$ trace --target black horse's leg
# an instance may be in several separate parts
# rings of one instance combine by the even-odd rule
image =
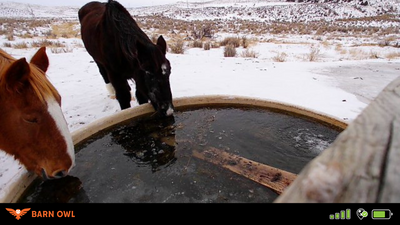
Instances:
[[[131,107],[130,103],[131,99],[131,95],[130,91],[131,89],[128,82],[122,75],[117,73],[113,73],[110,77],[110,80],[112,85],[115,89],[116,94],[116,98],[120,104],[121,110],[126,109]]]
[[[115,99],[116,97],[116,95],[115,90],[113,86],[110,82],[107,71],[102,64],[101,64],[96,61],[96,63],[103,78],[105,83],[106,83],[106,88],[109,93],[110,97],[110,98]]]
[[[136,92],[135,92],[137,100],[140,105],[147,103],[148,103],[149,100],[146,94],[144,93],[147,93],[145,82],[143,76],[143,75],[139,74],[135,74],[132,76],[137,78],[135,79],[136,87]]]
[[[137,100],[140,105],[143,104],[148,103],[148,101],[147,97],[142,94],[139,90],[136,90],[136,96]]]

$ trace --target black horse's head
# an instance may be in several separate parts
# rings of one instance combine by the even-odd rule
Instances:
[[[172,95],[171,91],[169,78],[171,73],[171,66],[169,60],[165,57],[166,53],[167,45],[163,37],[161,35],[158,40],[156,45],[138,45],[138,51],[139,59],[141,64],[141,68],[144,72],[144,77],[145,93],[156,111],[160,113],[163,116],[169,116],[173,115],[174,111],[174,107],[172,101]]]

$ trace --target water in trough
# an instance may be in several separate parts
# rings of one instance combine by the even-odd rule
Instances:
[[[278,196],[275,192],[260,184],[219,166],[194,156],[194,152],[203,153],[212,148],[297,174],[310,161],[330,145],[341,131],[337,129],[306,118],[286,113],[257,108],[212,107],[210,108],[192,108],[177,111],[173,117],[162,119],[149,115],[127,121],[97,134],[76,147],[76,166],[66,178],[44,182],[37,180],[22,198],[20,202],[149,202],[164,203],[179,202],[183,203],[202,202],[206,203],[235,202],[271,202]]]

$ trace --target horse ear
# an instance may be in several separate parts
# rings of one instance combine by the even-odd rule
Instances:
[[[167,44],[165,40],[162,35],[158,38],[157,42],[157,46],[159,46],[164,55],[166,54],[167,46]]]
[[[49,66],[49,61],[48,57],[46,53],[46,49],[45,47],[41,47],[37,52],[32,58],[30,62],[31,63],[35,65],[44,72],[46,72]]]
[[[8,91],[13,92],[21,92],[25,86],[25,85],[28,81],[28,78],[30,74],[30,67],[25,58],[16,61],[10,65],[5,74],[6,88]]]

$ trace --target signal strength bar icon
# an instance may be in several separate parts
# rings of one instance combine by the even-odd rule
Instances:
[[[343,219],[350,220],[351,218],[351,210],[349,209],[345,209],[347,210],[341,210],[341,211],[334,214],[330,214],[329,217],[330,220],[345,220]]]

